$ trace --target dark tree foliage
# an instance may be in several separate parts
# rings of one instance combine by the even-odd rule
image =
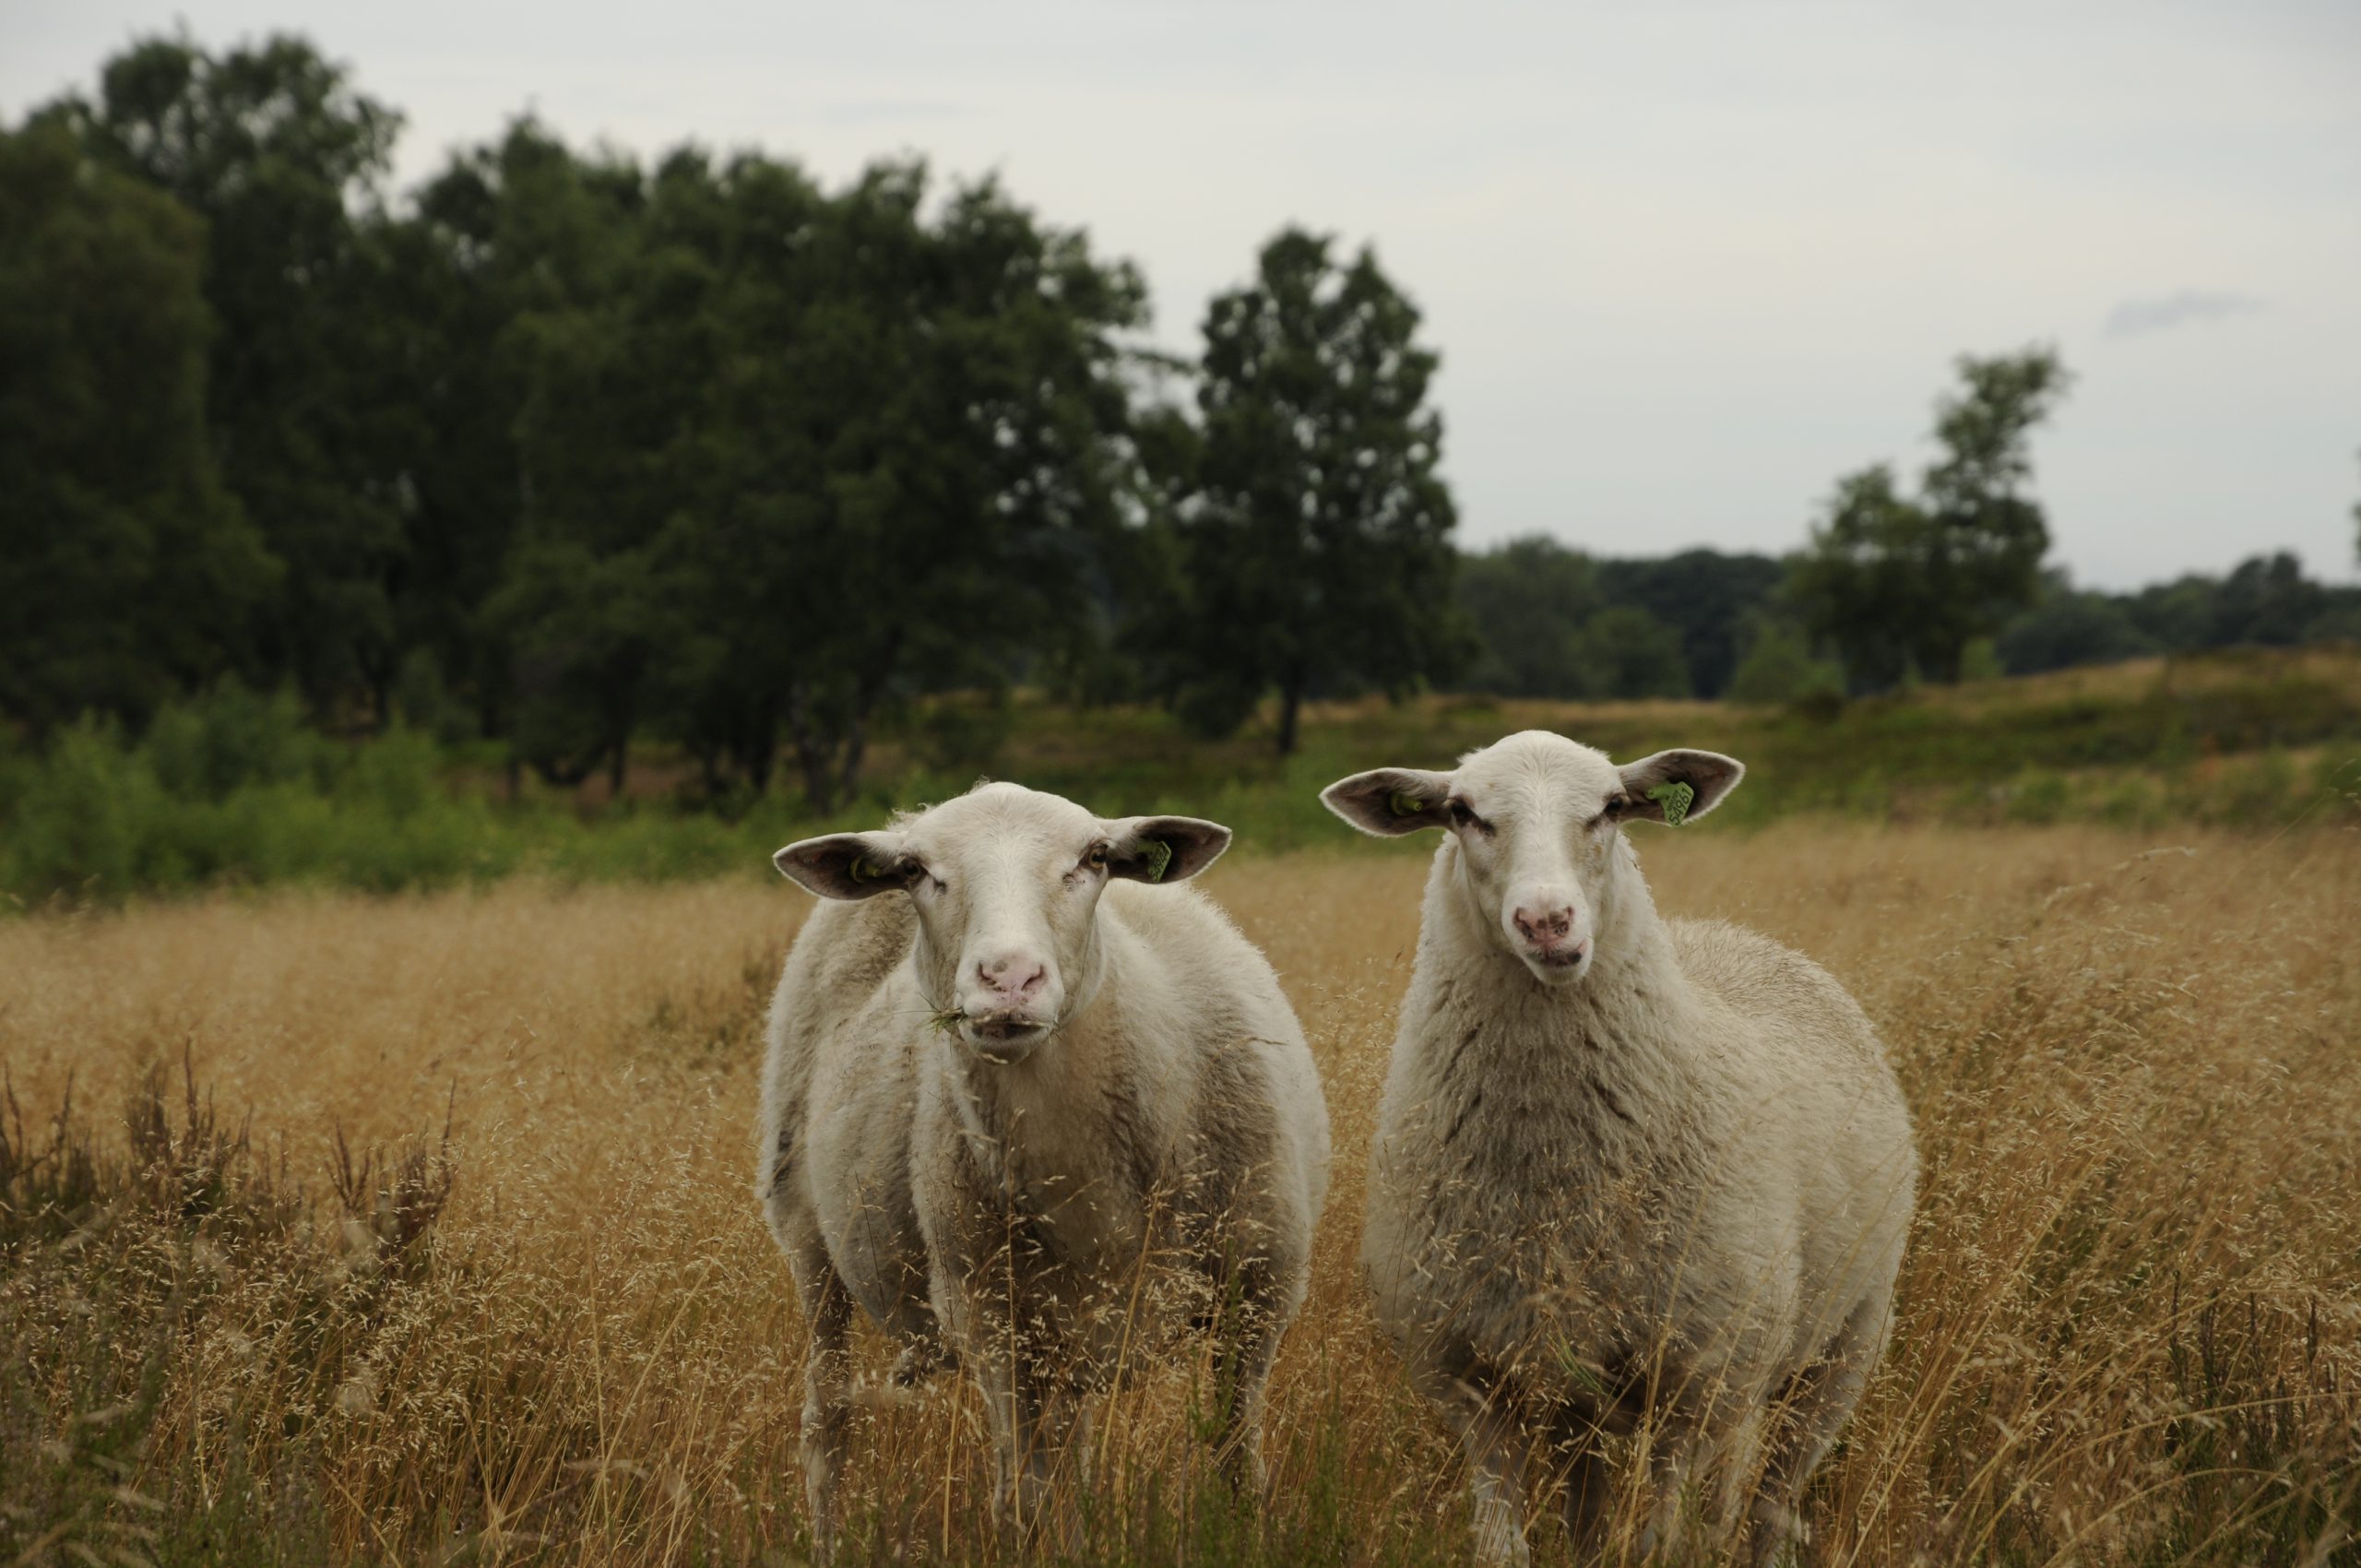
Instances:
[[[1206,316],[1199,397],[1203,448],[1193,456],[1194,489],[1179,509],[1179,568],[1168,681],[1187,717],[1211,733],[1236,730],[1267,691],[1279,696],[1278,752],[1293,752],[1300,706],[1311,693],[1367,686],[1395,693],[1448,671],[1465,645],[1452,602],[1453,504],[1440,472],[1442,417],[1426,403],[1438,356],[1417,341],[1418,313],[1384,276],[1369,249],[1339,265],[1329,239],[1289,228],[1262,249],[1254,281],[1215,299]]]
[[[1727,554],[1708,549],[1692,549],[1658,559],[1602,559],[1597,565],[1599,587],[1609,602],[1641,608],[1677,634],[1685,660],[1690,691],[1699,697],[1717,697],[1726,689],[1739,659],[1747,627],[1780,591],[1787,568],[1774,557],[1748,553]]]
[[[410,501],[406,548],[390,583],[400,645],[471,700],[485,733],[507,733],[517,708],[516,659],[504,636],[508,616],[490,604],[506,576],[530,493],[518,436],[538,347],[537,322],[605,299],[616,289],[645,195],[637,169],[576,156],[535,122],[515,122],[498,142],[457,154],[414,195],[414,214],[385,235],[397,289],[389,304],[398,339],[390,374],[422,434],[404,474]],[[534,754],[549,760],[570,751],[535,737]],[[545,663],[531,666],[536,691]]]
[[[1652,561],[1596,560],[1544,539],[1459,558],[1418,314],[1363,252],[1288,229],[1262,250],[1253,280],[1213,302],[1195,366],[1138,350],[1146,301],[1138,275],[984,184],[931,195],[922,167],[889,162],[833,191],[777,160],[681,150],[655,164],[575,150],[528,117],[447,162],[397,207],[382,192],[398,118],[306,42],[281,36],[220,52],[178,38],[138,42],[104,65],[95,92],[59,100],[0,137],[0,722],[38,738],[88,710],[138,724],[169,699],[249,683],[251,702],[339,726],[409,719],[505,741],[511,761],[559,782],[623,776],[639,741],[677,742],[714,798],[760,794],[785,763],[813,805],[833,810],[857,790],[875,723],[912,697],[960,692],[948,730],[913,742],[932,766],[968,766],[1017,681],[1085,703],[1157,695],[1206,731],[1229,732],[1275,690],[1284,754],[1307,698],[1438,682],[1465,659],[1468,688],[1553,698],[1719,695],[1754,626],[1764,693],[1829,682],[1791,625],[1800,616],[1865,686],[1956,675],[1970,640],[1991,634],[2011,671],[2215,647],[2361,636],[2361,591],[2311,582],[2287,555],[2114,597],[2037,576],[2047,529],[2028,491],[2027,436],[2062,393],[2066,374],[2047,351],[1961,362],[1962,386],[1938,405],[1939,457],[1909,496],[1886,467],[1849,476],[1781,597],[1777,563],[1702,550]],[[1193,374],[1193,410],[1159,378]]]
[[[1515,540],[1461,559],[1457,580],[1458,600],[1477,639],[1477,652],[1460,680],[1467,689],[1519,697],[1572,698],[1600,695],[1597,671],[1590,666],[1584,628],[1607,605],[1596,565],[1588,556],[1545,536]]]
[[[786,719],[808,794],[821,802],[842,795],[858,777],[872,716],[897,684],[937,688],[983,683],[1026,649],[1055,649],[1080,616],[1086,564],[1121,514],[1129,407],[1117,334],[1145,325],[1145,288],[1130,266],[1097,261],[1081,233],[1047,229],[990,183],[955,192],[935,222],[921,223],[922,169],[879,169],[841,200],[838,223],[817,258],[844,286],[818,293],[824,306],[805,326],[800,415],[822,482],[801,533],[802,558],[779,608],[795,624]],[[848,404],[836,388],[862,385],[868,396]]]
[[[2307,640],[2312,624],[2329,608],[2329,594],[2323,586],[2304,576],[2299,558],[2281,552],[2268,557],[2258,556],[2240,563],[2215,592],[2210,646],[2295,646]]]
[[[694,251],[658,240],[636,170],[607,168],[527,188],[526,197],[580,202],[587,210],[570,216],[595,226],[603,214],[596,191],[628,177],[635,194],[620,206],[634,220],[607,236],[622,254],[597,259],[607,271],[575,299],[560,293],[521,312],[511,327],[524,393],[515,422],[519,514],[502,583],[487,605],[487,623],[511,655],[516,707],[513,731],[520,755],[553,782],[575,782],[604,762],[620,788],[633,734],[645,719],[652,678],[674,630],[656,562],[656,539],[682,500],[692,468],[693,411],[712,362],[712,328],[701,311],[707,270]]]
[[[271,588],[278,568],[219,481],[205,429],[205,356],[211,327],[200,288],[202,223],[160,193],[90,161],[63,126],[40,125],[0,137],[0,473],[6,476],[0,527],[0,711],[42,732],[89,709],[137,719],[176,690],[211,681],[242,662],[246,617]]]
[[[2030,674],[2079,666],[2114,662],[2156,652],[2162,645],[2143,629],[2120,602],[2102,593],[2076,591],[2060,573],[2047,576],[2040,601],[2008,624],[1995,639],[1995,653],[2009,674]]]
[[[2223,578],[2194,575],[2150,587],[2115,600],[2132,623],[2161,649],[2177,653],[2238,646],[2288,647],[2328,638],[2352,636],[2361,600],[2361,590],[2331,588],[2304,576],[2300,559],[2288,552],[2248,558]]]
[[[211,441],[225,481],[287,570],[285,590],[272,597],[257,628],[263,675],[300,680],[320,707],[358,684],[383,704],[397,659],[387,577],[403,552],[407,499],[399,470],[410,436],[409,411],[384,385],[386,265],[372,240],[382,220],[369,215],[400,121],[394,112],[350,89],[345,71],[297,38],[279,37],[216,56],[182,39],[143,42],[104,65],[96,100],[65,99],[38,117],[69,126],[99,161],[149,184],[206,221],[205,296],[215,320],[206,383]]]
[[[1958,361],[1962,389],[1939,400],[1935,435],[1943,455],[1925,471],[1916,499],[1901,494],[1892,468],[1880,464],[1840,480],[1825,520],[1813,529],[1809,546],[1795,560],[1787,592],[1811,632],[1837,648],[1856,686],[1888,688],[1912,671],[1940,683],[1956,682],[1968,643],[1994,632],[2037,596],[2048,534],[2042,508],[2021,492],[2032,477],[2028,436],[2065,390],[2069,376],[2052,351],[2031,349],[2016,355]]]
[[[2189,575],[2170,582],[2151,585],[2117,601],[2143,637],[2168,653],[2192,653],[2213,646],[2216,627],[2215,602],[2221,580],[2200,575]]]
[[[2183,654],[2233,647],[2290,647],[2324,641],[2361,639],[2361,588],[2330,586],[2305,576],[2299,558],[2283,552],[2247,559],[2224,577],[2192,575],[2122,595],[2074,590],[2060,573],[2047,577],[2041,601],[2011,623],[1997,638],[1997,651],[2010,674],[2116,661],[2154,653]]]
[[[1596,559],[1545,537],[1533,537],[1466,555],[1461,563],[1458,595],[1479,650],[1459,683],[1469,689],[1531,697],[1582,698],[1718,695],[1726,688],[1748,629],[1773,601],[1786,568],[1773,558],[1694,550],[1663,559]]]
[[[711,788],[732,777],[763,790],[783,739],[814,805],[826,810],[854,789],[880,705],[911,690],[991,683],[1020,652],[1050,646],[1078,599],[1093,540],[1115,527],[1128,406],[1112,335],[1142,320],[1145,294],[1131,270],[1096,262],[1080,236],[1044,228],[990,184],[957,191],[930,220],[922,168],[884,165],[838,196],[825,197],[791,168],[750,156],[721,166],[682,152],[648,178],[613,278],[582,300],[521,316],[526,392],[517,424],[525,512],[491,620],[514,653],[522,753],[551,778],[577,778],[603,758],[618,777],[632,732],[647,725],[676,733],[703,763]]]

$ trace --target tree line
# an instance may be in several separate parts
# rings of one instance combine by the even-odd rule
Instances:
[[[1479,689],[1531,697],[1719,697],[1766,703],[1884,692],[1916,680],[1948,683],[1973,675],[2029,674],[2140,657],[2361,639],[2361,590],[2318,582],[2286,552],[2252,556],[2221,577],[2198,573],[2123,594],[2077,588],[2063,568],[2045,564],[2050,540],[2046,513],[2031,493],[2030,436],[2065,395],[2070,377],[2052,351],[2039,348],[1989,358],[1962,357],[1956,386],[1938,398],[1932,436],[1938,453],[1910,494],[1891,465],[1878,464],[1842,478],[1802,548],[1784,558],[1696,550],[1658,560],[1597,560],[1545,537],[1518,540],[1464,560],[1459,598],[1482,634],[1482,652],[1461,678]]]
[[[0,635],[0,713],[35,739],[88,712],[137,724],[169,697],[224,679],[297,690],[324,727],[378,727],[398,715],[507,742],[518,763],[560,784],[624,768],[635,736],[678,742],[715,789],[764,790],[783,755],[822,808],[851,790],[880,710],[912,694],[1027,679],[1084,700],[1149,695],[1218,733],[1275,690],[1285,713],[1341,684],[1400,691],[1446,674],[1465,641],[1450,603],[1452,509],[1417,312],[1368,253],[1288,229],[1262,251],[1252,279],[1212,303],[1200,362],[1181,364],[1145,348],[1146,296],[1136,270],[1020,207],[991,180],[938,189],[919,163],[882,162],[837,191],[772,158],[682,148],[653,163],[571,148],[528,117],[397,199],[386,186],[399,117],[301,39],[212,53],[185,39],[148,40],[105,63],[95,94],[65,96],[0,136],[0,456],[26,482],[0,522],[0,592],[24,610]]]
[[[1308,699],[1444,684],[1528,695],[1714,695],[1785,660],[1808,673],[1833,654],[1854,688],[1960,676],[1984,638],[2033,664],[2220,631],[2218,606],[2134,612],[2041,575],[2047,540],[2023,445],[2066,382],[2044,351],[1968,362],[1937,423],[1945,455],[1910,497],[1882,468],[1846,480],[1809,547],[1792,561],[1696,552],[1662,561],[1596,561],[1540,540],[1462,556],[1418,311],[1368,251],[1289,227],[1206,312],[1193,359],[1148,348],[1148,297],[1136,269],[1026,209],[992,181],[940,185],[919,162],[881,162],[836,190],[776,158],[680,148],[652,162],[571,148],[528,116],[399,194],[387,184],[400,116],[300,38],[213,52],[185,38],[142,41],[104,64],[97,81],[0,132],[0,721],[35,742],[91,713],[136,728],[172,698],[227,681],[294,692],[326,731],[411,724],[503,742],[516,765],[559,784],[623,771],[642,737],[678,744],[712,794],[766,790],[782,762],[822,810],[851,792],[880,718],[918,695],[1029,683],[1073,702],[1161,701],[1205,734],[1229,733],[1274,696],[1282,753]],[[2224,596],[2304,597],[2270,569]],[[2328,623],[2349,606],[2309,584]]]

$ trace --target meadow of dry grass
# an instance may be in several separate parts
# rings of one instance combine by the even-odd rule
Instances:
[[[795,1451],[801,1334],[788,1279],[749,1193],[760,1011],[805,900],[782,884],[555,890],[527,885],[390,899],[291,893],[0,922],[0,1051],[22,1111],[0,1156],[0,1562],[49,1561],[74,1545],[155,1561],[789,1562],[807,1548]],[[2361,1484],[2361,835],[2137,837],[2097,828],[1880,829],[1794,822],[1751,835],[1700,829],[1643,839],[1645,867],[1667,910],[1738,918],[1816,956],[1854,989],[1881,1028],[1916,1112],[1927,1171],[1892,1352],[1815,1496],[1817,1555],[1833,1562],[2353,1562]],[[1086,1553],[1097,1560],[1419,1562],[1461,1554],[1458,1466],[1372,1331],[1353,1271],[1366,1145],[1413,938],[1421,861],[1376,854],[1228,863],[1204,884],[1271,953],[1325,1075],[1339,1156],[1311,1300],[1284,1350],[1272,1395],[1270,1503],[1242,1518],[1200,1480],[1191,1408],[1204,1369],[1181,1366],[1115,1398]],[[867,1420],[848,1481],[867,1500],[855,1546],[877,1557],[995,1558],[977,1410],[950,1382]],[[81,1165],[44,1154],[70,1080],[77,1124],[99,1128]],[[160,1062],[172,1085],[131,1134],[115,1113]],[[184,1052],[219,1118],[192,1134],[179,1075]]]

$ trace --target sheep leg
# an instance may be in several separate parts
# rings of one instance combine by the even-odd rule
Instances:
[[[1604,1550],[1613,1515],[1612,1477],[1604,1455],[1595,1443],[1584,1443],[1564,1464],[1560,1506],[1571,1560],[1579,1562],[1590,1560]]]
[[[1262,1447],[1263,1408],[1282,1327],[1276,1315],[1251,1300],[1225,1316],[1216,1339],[1216,1384],[1220,1410],[1214,1447],[1216,1460],[1237,1497],[1259,1502],[1268,1480]]]
[[[1485,1564],[1524,1564],[1529,1562],[1529,1548],[1525,1538],[1525,1469],[1531,1443],[1512,1401],[1497,1396],[1489,1397],[1462,1384],[1443,1401],[1444,1413],[1457,1431],[1470,1470],[1471,1527],[1476,1561]]]
[[[1022,1543],[1037,1542],[1063,1524],[1056,1482],[1073,1437],[1086,1448],[1089,1420],[1077,1393],[1048,1378],[1033,1355],[996,1348],[975,1358],[975,1379],[983,1396],[993,1440],[996,1518]]]
[[[1691,1421],[1667,1411],[1648,1434],[1646,1449],[1653,1499],[1648,1519],[1639,1539],[1639,1555],[1644,1560],[1674,1550],[1679,1543],[1690,1486],[1696,1462],[1697,1435]]]
[[[962,1358],[970,1367],[984,1403],[991,1436],[995,1484],[993,1511],[998,1521],[1023,1536],[1035,1521],[1038,1500],[1030,1442],[1037,1422],[1032,1392],[1020,1386],[1019,1358],[1006,1353],[987,1353]]]
[[[1750,1559],[1758,1565],[1769,1565],[1803,1535],[1800,1509],[1801,1492],[1852,1413],[1883,1352],[1890,1322],[1890,1291],[1880,1291],[1856,1305],[1839,1328],[1824,1358],[1798,1372],[1787,1391],[1782,1425],[1750,1513]]]
[[[1661,1404],[1643,1432],[1643,1454],[1648,1461],[1648,1482],[1654,1497],[1648,1507],[1648,1521],[1638,1540],[1642,1557],[1677,1550],[1686,1530],[1691,1502],[1713,1502],[1694,1497],[1699,1484],[1715,1478],[1722,1400],[1687,1387],[1681,1393]]]
[[[824,1559],[833,1550],[837,1527],[836,1495],[845,1462],[851,1414],[849,1338],[857,1304],[821,1247],[789,1253],[810,1335],[805,1360],[806,1398],[802,1413],[800,1444],[816,1555]]]
[[[1641,1538],[1642,1556],[1672,1550],[1679,1545],[1692,1492],[1715,1545],[1729,1542],[1741,1524],[1745,1497],[1760,1456],[1759,1424],[1754,1409],[1743,1400],[1724,1395],[1689,1404],[1679,1402],[1661,1415],[1648,1449],[1655,1498],[1649,1522]]]

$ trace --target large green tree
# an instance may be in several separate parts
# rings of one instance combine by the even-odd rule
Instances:
[[[500,586],[487,605],[486,623],[509,659],[515,703],[514,737],[523,757],[553,782],[574,782],[604,762],[620,788],[632,738],[651,718],[658,668],[687,629],[660,577],[658,541],[670,518],[695,501],[699,403],[717,367],[718,329],[710,313],[715,267],[696,248],[658,233],[649,220],[650,186],[682,184],[675,168],[651,182],[628,161],[570,162],[505,194],[541,210],[521,215],[526,221],[582,225],[586,276],[526,305],[508,328],[524,394],[514,420],[519,509]],[[716,636],[753,635],[716,604],[693,608]],[[595,193],[628,185],[630,196],[610,204]]]
[[[247,614],[271,588],[278,569],[218,477],[205,426],[204,368],[211,325],[200,289],[203,224],[160,194],[90,160],[63,127],[42,124],[0,136],[0,713],[43,731],[89,708],[136,719],[164,697],[233,670],[241,662]]]
[[[1912,670],[1937,682],[1955,682],[1969,642],[1991,634],[2040,596],[2040,564],[2050,541],[2042,507],[2025,493],[2032,474],[2028,437],[2067,389],[2069,374],[2053,351],[2035,348],[2013,355],[1958,361],[1962,387],[1938,400],[1935,437],[1942,455],[1924,471],[1917,497],[1903,495],[1890,465],[1878,465],[1841,479],[1827,513],[1790,571],[1789,594],[1812,634],[1836,647],[1855,685],[1873,690],[1892,685]]]
[[[955,191],[931,215],[921,167],[883,165],[833,196],[776,161],[677,154],[648,180],[611,285],[526,318],[527,392],[517,425],[528,503],[493,617],[520,672],[518,729],[537,766],[560,777],[619,756],[633,730],[649,723],[683,740],[717,787],[731,777],[759,790],[784,741],[813,803],[827,810],[858,786],[872,720],[885,703],[928,689],[1002,682],[1016,659],[1058,644],[1074,614],[1094,542],[1116,529],[1129,462],[1121,333],[1142,320],[1144,294],[1135,274],[1095,261],[1082,237],[1044,227],[990,184]]]
[[[63,100],[42,116],[70,126],[97,160],[156,186],[205,222],[204,295],[218,327],[209,341],[207,390],[211,445],[223,478],[287,571],[257,629],[264,675],[299,680],[323,709],[356,687],[383,698],[397,655],[386,583],[404,549],[403,460],[412,434],[408,409],[386,393],[383,265],[370,240],[378,192],[399,122],[396,113],[353,90],[345,70],[297,38],[280,36],[216,55],[184,39],[143,41],[104,65],[96,98]]]
[[[1542,535],[1516,540],[1464,557],[1457,569],[1456,594],[1477,639],[1478,653],[1464,674],[1470,688],[1519,697],[1579,697],[1596,695],[1585,663],[1584,628],[1608,603],[1599,587],[1597,567],[1589,556]]]
[[[1462,678],[1468,687],[1524,697],[1626,698],[1720,695],[1738,661],[1734,650],[1738,632],[1764,610],[1784,571],[1772,558],[1693,550],[1665,558],[1596,560],[1544,536],[1518,540],[1462,557],[1457,593],[1476,637],[1479,654]]]
[[[397,339],[391,373],[423,436],[404,472],[409,504],[406,547],[390,581],[397,641],[471,701],[486,733],[511,733],[521,722],[537,730],[536,755],[555,760],[571,748],[542,744],[555,732],[583,729],[578,704],[552,701],[549,647],[522,652],[512,642],[515,606],[493,604],[518,547],[528,504],[539,493],[519,434],[548,343],[543,325],[612,298],[634,263],[647,192],[643,172],[628,160],[579,157],[536,121],[519,118],[496,142],[457,152],[416,192],[411,211],[380,236],[394,292],[386,314]],[[537,459],[544,475],[554,456],[544,446]],[[521,712],[520,681],[537,706]]]
[[[1598,585],[1610,602],[1640,608],[1677,633],[1687,676],[1686,688],[1703,698],[1720,696],[1733,676],[1749,627],[1770,608],[1785,579],[1785,564],[1771,556],[1692,549],[1664,557],[1601,560],[1598,564]],[[1666,693],[1660,685],[1648,695],[1684,695]]]
[[[804,427],[825,479],[781,602],[798,626],[787,724],[808,796],[822,805],[841,798],[858,778],[872,717],[893,693],[978,683],[1027,653],[1056,649],[1082,626],[1085,575],[1097,543],[1118,526],[1130,475],[1125,334],[1146,322],[1145,289],[1133,267],[1095,258],[1083,234],[1045,226],[991,183],[953,191],[931,223],[919,222],[923,170],[888,166],[844,195],[818,257],[827,271],[806,327]]]
[[[1453,503],[1440,471],[1442,422],[1427,399],[1438,356],[1418,340],[1418,312],[1384,275],[1370,249],[1340,263],[1331,239],[1289,228],[1263,247],[1253,282],[1216,298],[1205,318],[1198,398],[1202,434],[1193,492],[1179,510],[1181,613],[1172,619],[1170,682],[1186,713],[1209,731],[1233,731],[1268,691],[1279,697],[1278,752],[1294,751],[1301,704],[1314,692],[1363,684],[1395,693],[1448,671],[1465,648],[1452,594]]]

